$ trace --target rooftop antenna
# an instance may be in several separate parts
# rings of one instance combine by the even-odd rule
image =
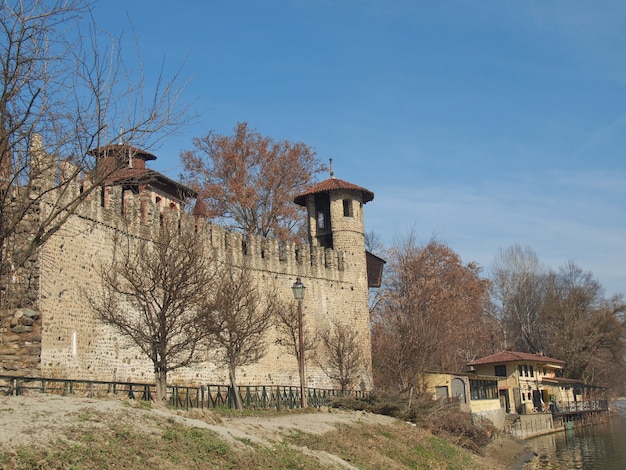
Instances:
[[[329,171],[330,169],[330,178],[333,179],[334,177],[334,173],[332,164],[333,160],[332,158],[333,157],[329,158],[330,164]]]

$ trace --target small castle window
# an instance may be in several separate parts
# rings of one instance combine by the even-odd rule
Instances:
[[[323,210],[318,210],[317,215],[317,225],[319,229],[325,229],[326,227],[326,221],[325,214]]]
[[[352,201],[348,199],[344,199],[343,202],[343,208],[344,216],[347,217],[353,217],[353,214]]]

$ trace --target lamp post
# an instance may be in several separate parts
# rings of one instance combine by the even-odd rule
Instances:
[[[305,385],[305,366],[304,351],[303,328],[303,321],[302,302],[304,298],[305,290],[305,286],[299,277],[293,285],[292,290],[293,294],[298,304],[298,357],[300,381],[300,402],[301,408],[306,408]]]

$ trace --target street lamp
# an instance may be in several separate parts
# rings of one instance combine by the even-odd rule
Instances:
[[[304,352],[303,329],[303,324],[302,301],[303,301],[306,288],[299,277],[293,285],[292,290],[293,294],[298,304],[298,358],[299,364],[300,386],[300,400],[301,408],[306,408],[305,385],[305,367]]]

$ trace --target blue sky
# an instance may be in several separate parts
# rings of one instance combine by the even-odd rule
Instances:
[[[301,141],[313,147],[324,163],[332,156],[335,176],[372,190],[376,198],[366,205],[366,231],[375,231],[387,246],[404,239],[412,230],[424,243],[434,236],[449,245],[467,262],[476,260],[488,273],[496,252],[515,243],[530,246],[546,266],[555,269],[570,260],[594,274],[609,295],[626,290],[626,5],[620,0],[519,1],[491,0],[420,1],[406,0],[249,0],[209,1],[110,0],[97,2],[94,16],[101,27],[117,35],[125,29],[128,48],[133,46],[131,25],[138,37],[146,72],[155,74],[163,60],[171,73],[184,61],[182,76],[190,81],[183,99],[196,101],[193,108],[202,114],[198,122],[154,151],[159,157],[152,167],[175,178],[180,173],[179,152],[192,147],[192,138],[204,135],[210,130],[229,134],[237,122],[244,121],[260,132],[280,140]]]

